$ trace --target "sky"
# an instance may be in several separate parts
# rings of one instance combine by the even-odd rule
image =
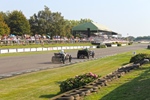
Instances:
[[[107,27],[113,31],[118,33],[122,35],[123,37],[132,36],[136,37],[143,36],[150,36],[150,0],[0,0],[0,11],[6,12],[8,11],[12,12],[14,10],[22,11],[23,13],[26,17],[28,19],[35,13],[37,14],[39,11],[44,10],[44,6],[46,6],[53,12],[59,12],[65,19],[72,20],[88,19],[90,19],[99,24],[101,24]]]

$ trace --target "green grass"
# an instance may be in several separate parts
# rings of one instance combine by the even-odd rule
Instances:
[[[53,50],[51,51],[42,51],[28,52],[23,52],[17,53],[19,52],[15,53],[8,53],[0,54],[0,57],[4,57],[13,56],[26,56],[30,55],[43,54],[47,54],[51,52],[58,52],[60,50]],[[68,51],[70,50],[66,50],[64,51]]]
[[[50,44],[46,44],[42,45],[40,44],[36,44],[22,45],[10,45],[6,46],[4,45],[0,45],[0,49],[4,49],[13,48],[32,48],[45,47],[53,47],[66,46],[92,46],[92,44],[90,43],[53,43],[55,44],[52,43]]]
[[[92,95],[85,97],[84,100],[150,100],[150,87],[149,82],[150,84],[150,64],[148,64],[141,67],[142,68],[133,71],[129,73],[117,80],[115,80],[109,83],[110,84],[106,87],[101,88],[98,92],[99,93],[95,93]]]
[[[25,56],[37,54],[42,54],[51,52],[53,51],[41,51],[39,52],[27,52],[15,53],[8,53],[0,54],[0,57],[4,57],[13,56],[23,56],[27,55]]]
[[[86,62],[81,63],[67,66],[59,68],[44,70],[46,71],[41,71],[22,75],[0,80],[0,100],[48,100],[53,97],[57,95],[60,91],[59,87],[59,83],[64,80],[71,77],[89,72],[91,72],[97,74],[101,76],[104,76],[109,73],[115,70],[119,67],[123,65],[128,63],[130,58],[131,58],[132,54],[131,52],[126,52],[128,53],[124,53],[113,56],[108,57]],[[113,97],[115,98],[113,100],[125,100],[123,99],[115,99],[119,96],[121,97],[119,98],[127,97],[123,95],[131,95],[126,91],[131,88],[135,88],[135,92],[138,85],[134,83],[136,83],[140,81],[140,80],[144,82],[144,80],[149,80],[148,72],[149,70],[149,64],[142,68],[144,69],[140,69],[126,75],[118,80],[115,81],[110,84],[113,84],[103,88],[100,90],[99,94],[91,95],[94,97],[89,97],[84,99],[87,100],[112,100],[108,98]],[[149,50],[144,49],[146,50],[141,50],[137,51],[137,53],[144,52],[149,54]],[[139,87],[138,93],[139,92],[140,93],[141,88],[145,85],[147,86],[146,83]],[[147,75],[147,77],[141,77],[143,76],[145,72],[145,76]],[[120,92],[122,92],[117,94],[118,90]],[[136,82],[132,83],[134,79],[135,81]],[[133,100],[132,97],[131,99],[127,99],[129,100]],[[133,87],[133,84],[135,84],[135,87]],[[137,96],[135,95],[134,95],[131,91],[132,95]],[[144,99],[139,99],[142,100],[146,100]],[[148,91],[149,90],[145,91],[148,92]],[[138,96],[136,97],[140,96],[139,94]],[[126,79],[124,78],[127,77]],[[142,79],[137,79],[140,78]]]

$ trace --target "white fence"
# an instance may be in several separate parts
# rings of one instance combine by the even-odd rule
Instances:
[[[44,48],[46,47],[42,48],[44,47],[34,48],[23,48],[9,49],[0,49],[0,54],[10,53],[23,52],[30,52],[41,51],[45,51],[58,50],[65,49],[63,50],[68,49],[77,49],[90,48],[97,48],[97,46],[63,46],[59,47],[50,47]],[[117,47],[117,44],[113,45],[112,43],[111,47]],[[122,44],[121,46],[126,46],[126,44]]]
[[[65,49],[63,50],[68,49],[77,49],[90,48],[96,48],[96,46],[64,46],[60,47],[49,47],[45,48],[41,47],[37,48],[23,48],[9,49],[0,49],[0,54],[11,53],[24,52],[30,52],[41,51],[45,51],[58,50]]]

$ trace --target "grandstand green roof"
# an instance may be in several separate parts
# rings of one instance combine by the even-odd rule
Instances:
[[[91,22],[88,22],[81,24],[74,27],[73,26],[73,30],[85,30],[86,32],[87,28],[90,28],[91,31],[95,31],[99,30],[104,31],[111,31],[111,30],[104,26],[97,23]]]
[[[94,22],[85,22],[87,23],[80,24],[72,28],[72,31],[87,31],[88,27],[89,28],[91,32],[110,32],[116,34],[118,34],[114,32],[105,26]]]

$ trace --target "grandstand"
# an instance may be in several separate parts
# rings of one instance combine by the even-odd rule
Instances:
[[[92,44],[100,45],[100,44],[115,43],[115,42],[122,43],[127,43],[127,40],[122,38],[121,39],[121,34],[119,34],[115,32],[104,26],[97,23],[91,22],[86,22],[88,23],[84,23],[76,26],[72,28],[72,32],[74,33],[71,33],[75,36],[80,36],[80,37],[90,41],[92,42]]]

